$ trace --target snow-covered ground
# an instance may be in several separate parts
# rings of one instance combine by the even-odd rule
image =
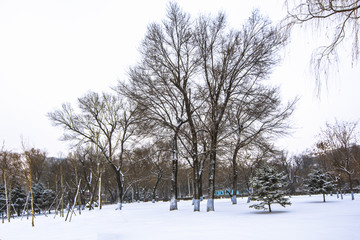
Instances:
[[[353,202],[348,194],[343,200],[328,196],[326,204],[322,202],[322,195],[315,196],[295,196],[291,198],[292,205],[285,208],[277,205],[272,206],[272,213],[250,209],[245,199],[238,199],[238,205],[231,205],[230,199],[215,200],[215,212],[206,213],[206,201],[201,202],[201,212],[194,212],[190,201],[182,201],[178,203],[179,211],[169,212],[169,202],[147,203],[139,203],[125,204],[122,211],[115,211],[115,205],[105,206],[103,210],[85,211],[80,215],[74,216],[71,222],[66,222],[58,216],[54,219],[54,214],[47,216],[37,216],[35,220],[35,227],[31,228],[31,221],[19,218],[11,219],[11,223],[0,224],[0,240],[26,239],[30,240],[34,239],[39,240],[69,240],[82,239],[91,240],[98,239],[105,240],[124,239],[128,240],[137,239],[155,239],[159,240],[186,239],[208,240],[215,239],[244,239],[248,240],[257,239],[280,239],[295,240],[324,239],[328,240],[335,239],[360,239],[360,195],[356,195]]]

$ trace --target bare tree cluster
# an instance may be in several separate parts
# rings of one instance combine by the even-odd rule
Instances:
[[[252,145],[254,152],[272,148],[271,140],[280,135],[285,133],[287,128],[286,121],[293,111],[296,100],[285,105],[281,104],[277,89],[264,83],[279,59],[277,53],[286,41],[286,36],[255,10],[240,30],[227,29],[225,14],[220,13],[215,17],[203,15],[195,19],[181,10],[177,4],[171,3],[168,8],[167,17],[163,22],[150,24],[140,49],[142,60],[130,70],[130,78],[128,82],[119,82],[118,92],[128,97],[145,113],[140,117],[151,126],[155,126],[152,130],[173,136],[173,156],[172,199],[171,210],[176,209],[176,178],[177,166],[180,155],[193,170],[194,192],[194,211],[200,211],[200,203],[203,193],[203,173],[208,166],[208,211],[214,211],[214,204],[218,159],[223,158],[227,144],[233,144],[233,138],[238,139],[237,148],[229,150],[236,152],[248,145]],[[233,159],[236,163],[237,152]]]
[[[279,136],[286,134],[289,127],[287,122],[295,107],[296,99],[287,103],[282,103],[278,88],[270,85],[266,80],[279,60],[278,52],[286,42],[286,35],[255,10],[240,29],[228,29],[224,12],[214,17],[202,15],[194,18],[182,11],[176,3],[170,3],[167,10],[167,17],[160,23],[153,23],[149,25],[140,49],[141,57],[139,63],[130,68],[128,81],[119,82],[113,93],[100,93],[90,92],[78,99],[77,107],[66,104],[47,115],[53,124],[64,129],[64,140],[71,142],[75,150],[66,159],[67,171],[60,164],[60,171],[54,172],[56,181],[49,179],[43,174],[44,168],[52,165],[43,161],[43,155],[34,151],[36,158],[28,158],[28,164],[44,162],[40,167],[32,166],[29,176],[33,178],[30,183],[49,181],[57,190],[59,181],[62,197],[66,183],[72,188],[71,195],[79,196],[73,202],[77,201],[79,205],[88,204],[90,208],[96,200],[101,205],[102,189],[113,202],[117,198],[119,211],[124,201],[131,201],[145,199],[170,198],[170,210],[176,210],[179,197],[193,195],[194,211],[200,211],[200,202],[205,195],[207,199],[207,211],[215,211],[214,200],[217,188],[228,186],[225,182],[230,180],[233,192],[238,190],[239,174],[243,173],[245,177],[241,180],[246,185],[257,163],[278,155],[272,142]],[[224,176],[228,168],[232,169],[231,177]],[[71,177],[65,179],[64,174],[71,173]],[[233,204],[237,203],[234,195]]]

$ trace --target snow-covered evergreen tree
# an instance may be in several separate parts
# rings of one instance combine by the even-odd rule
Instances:
[[[276,169],[269,165],[266,164],[256,170],[255,175],[250,181],[250,183],[253,189],[253,193],[251,195],[251,199],[255,201],[260,201],[260,203],[254,204],[249,207],[251,208],[269,210],[271,213],[271,204],[275,204],[275,203],[279,204],[284,207],[287,205],[291,205],[288,198],[283,197],[287,194],[286,188],[288,184],[287,179],[288,181],[286,174],[277,172]]]
[[[37,183],[32,186],[34,202],[34,207],[44,211],[49,209],[53,203],[56,197],[56,195],[54,191],[50,189],[46,189],[42,183]]]
[[[332,191],[335,186],[334,182],[331,179],[328,174],[323,172],[322,170],[318,169],[319,170],[315,170],[308,175],[308,183],[307,185],[309,193],[314,194],[323,194],[323,202],[325,202],[325,194],[330,192],[331,191]]]
[[[50,189],[45,189],[42,194],[42,204],[41,208],[44,209],[48,209],[50,214],[50,209],[49,209],[53,203],[56,197],[56,195],[54,191]]]
[[[19,185],[11,191],[11,202],[13,206],[16,211],[16,213],[19,217],[21,215],[21,211],[22,211],[26,203],[26,199],[27,197],[25,192]]]
[[[43,207],[43,196],[42,198],[43,193],[45,190],[45,188],[42,183],[35,183],[37,184],[33,184],[32,187],[34,203],[34,208],[42,209]]]

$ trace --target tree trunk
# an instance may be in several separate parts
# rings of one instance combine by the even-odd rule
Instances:
[[[216,157],[216,150],[215,144],[216,146],[214,139],[212,141],[212,145],[210,154],[209,179],[209,188],[207,206],[207,211],[215,211],[214,206],[215,188],[215,175]]]
[[[55,185],[55,189],[56,195],[57,196],[59,196],[58,187],[58,175],[56,175]],[[57,210],[58,202],[58,198],[56,197],[55,208],[55,217],[58,213]]]
[[[79,178],[76,163],[74,167],[75,167],[75,179],[76,177],[75,181],[78,182],[79,182]],[[77,198],[77,200],[79,208],[79,215],[81,215],[81,198],[79,198],[81,197]]]
[[[232,195],[231,200],[232,204],[237,204],[237,183],[238,179],[237,166],[237,157],[240,147],[239,143],[238,143],[235,148],[232,159],[232,166],[233,170],[232,183],[233,197]]]
[[[5,171],[3,172],[4,184],[5,196],[6,206],[6,210],[8,222],[10,222],[10,206],[8,193],[7,186],[6,176]]]
[[[160,174],[158,174],[156,182],[153,188],[152,195],[152,202],[155,203],[156,199],[156,190],[159,183],[162,177],[162,176],[161,172]]]
[[[31,169],[29,164],[29,182],[30,190],[31,202],[31,206],[32,222],[32,227],[34,227],[34,220],[35,216],[34,213],[35,215],[34,210],[34,201],[33,197],[32,184]]]
[[[211,141],[210,158],[209,185],[209,189],[207,205],[207,212],[211,211],[215,211],[214,207],[215,189],[215,179],[216,161],[217,141],[217,135],[218,131],[216,130],[218,129],[215,125],[214,129],[211,134]]]
[[[269,203],[268,201],[269,212],[271,213],[272,212],[271,207],[270,201]]]
[[[93,202],[95,201],[96,191],[98,190],[97,185],[98,187],[99,178],[96,182],[95,180],[95,185],[93,189],[88,189],[90,190],[88,191],[91,193],[91,197],[89,205],[90,205],[89,208],[89,210],[91,210]],[[92,192],[90,191],[92,190]]]
[[[102,171],[99,176],[99,181],[98,196],[99,208],[101,211],[102,207],[102,201],[101,196],[102,180]]]
[[[200,183],[199,168],[199,164],[197,160],[197,158],[196,157],[193,161],[193,167],[194,185],[194,197],[193,195],[194,201],[193,199],[194,207],[194,211],[196,212],[200,211]]]
[[[325,194],[323,192],[323,202],[325,202]]]
[[[176,129],[173,138],[173,152],[172,167],[171,186],[171,190],[170,211],[177,210],[178,210],[177,205],[177,183],[178,163],[178,146],[177,142],[178,134],[178,129]]]
[[[353,184],[352,177],[350,173],[348,173],[348,176],[350,189],[351,193],[353,190]]]
[[[211,211],[215,211],[214,206],[215,188],[215,174],[216,156],[216,152],[212,151],[210,154],[210,161],[209,184],[209,188],[207,204],[207,212]]]
[[[116,175],[116,177],[118,188],[118,202],[116,210],[122,210],[123,196],[124,189],[123,186],[123,176],[121,172],[115,165],[111,164],[112,168],[114,171]]]
[[[200,199],[202,202],[203,198],[203,188],[202,179],[202,175],[203,171],[201,169],[200,171],[201,173],[199,175],[199,193]]]

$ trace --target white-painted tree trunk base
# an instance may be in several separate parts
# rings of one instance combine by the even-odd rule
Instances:
[[[170,211],[177,210],[178,210],[177,206],[177,202],[175,198],[172,198],[170,202]]]
[[[118,201],[116,210],[122,210],[122,204],[123,203],[119,202]]]
[[[353,201],[354,199],[354,192],[351,192],[351,195]]]
[[[215,211],[214,206],[214,199],[211,199],[211,198],[207,200],[207,212],[211,211]]]
[[[234,195],[231,197],[231,200],[232,204],[235,204],[233,205],[237,204],[237,197],[238,196]]]
[[[194,207],[194,212],[199,212],[200,210],[200,204],[201,200],[199,199],[194,199],[193,201],[194,205],[193,203]]]

